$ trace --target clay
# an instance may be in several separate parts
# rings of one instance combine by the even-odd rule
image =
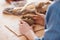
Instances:
[[[36,6],[36,11],[40,13],[45,14],[48,7],[50,3],[51,2],[45,2],[47,3],[42,2],[40,3]]]
[[[5,14],[9,14],[9,15],[13,13],[12,9],[14,8],[7,8],[2,12]]]
[[[11,15],[9,14],[15,15],[19,15],[23,14],[21,15],[25,14],[24,15],[29,13],[33,13],[34,15],[34,12],[39,12],[37,13],[45,14],[48,7],[50,3],[51,2],[45,2],[47,3],[41,2],[40,3],[35,6],[36,5],[31,4],[26,7],[26,9],[23,9],[25,10],[21,12],[20,10],[23,8],[16,9],[18,8],[14,9],[15,8],[6,8],[3,12],[4,14],[8,14]]]
[[[23,16],[22,19],[23,20],[29,24],[29,25],[33,25],[34,23],[34,19],[32,17],[28,16]]]
[[[44,33],[44,30],[39,30],[41,31],[37,31],[35,34],[39,37],[43,37]]]
[[[14,15],[21,15],[20,9],[21,11],[20,7],[19,9],[10,8],[6,8],[5,10],[4,8],[3,14]]]
[[[30,10],[26,9],[23,11],[21,12],[20,10],[23,8],[17,8],[19,9],[15,8],[16,9],[12,8],[7,8],[3,10],[3,14],[15,15],[20,15],[31,14],[36,14],[34,10]]]
[[[25,36],[18,37],[22,40],[27,40],[29,39]]]

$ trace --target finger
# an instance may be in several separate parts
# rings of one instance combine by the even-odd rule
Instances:
[[[37,17],[32,18],[35,19],[37,19]]]
[[[21,21],[23,25],[29,25],[27,22],[23,21]]]
[[[19,28],[22,28],[23,26],[23,24],[19,24]]]
[[[35,19],[39,18],[41,17],[37,15],[32,17]]]
[[[24,25],[20,20],[19,27],[22,27]]]
[[[32,30],[32,27],[29,28]]]
[[[22,20],[20,20],[21,25],[22,24],[25,24],[26,22]]]
[[[37,17],[39,15],[34,15],[31,17]]]

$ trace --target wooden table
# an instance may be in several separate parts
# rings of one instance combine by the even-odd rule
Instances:
[[[3,9],[8,6],[8,5],[4,7],[1,7],[0,5],[0,36],[1,34],[0,39],[1,40],[2,37],[2,40],[27,40],[25,36],[21,36],[21,33],[19,31],[19,26],[20,16],[8,15],[4,15],[2,12]],[[36,32],[37,33],[35,34],[39,36],[40,34],[40,38],[44,33],[44,27],[40,26],[42,27],[36,27],[35,30],[40,29],[38,28],[42,29],[43,29],[43,30]]]
[[[11,40],[21,40],[19,39],[24,40],[26,39],[26,38],[20,34],[19,29],[19,23],[20,17],[18,16],[8,15],[0,14],[0,26],[1,24],[0,29],[5,35],[5,36],[9,37],[6,39]],[[37,35],[41,37],[43,33],[44,32],[44,27],[40,26],[39,28],[38,25],[35,29],[35,30],[42,29],[43,29],[43,30],[36,32]]]

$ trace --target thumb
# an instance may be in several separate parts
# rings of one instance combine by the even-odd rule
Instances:
[[[26,22],[22,20],[20,20],[20,24],[25,24]]]

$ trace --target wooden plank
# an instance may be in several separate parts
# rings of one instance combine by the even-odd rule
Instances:
[[[0,38],[4,38],[2,39],[4,40],[4,39],[9,40],[22,40],[20,39],[15,35],[7,29],[2,25],[1,27],[0,25],[0,31],[1,31],[0,35],[1,35]],[[2,32],[4,34],[1,34]],[[0,39],[0,40],[1,40],[1,39]]]
[[[1,16],[0,17],[0,21],[1,21],[3,25],[5,25],[13,31],[18,35],[20,35],[19,28],[19,19],[21,19],[15,16],[10,16],[12,15],[8,16],[9,15],[5,16],[7,15],[3,15]]]

